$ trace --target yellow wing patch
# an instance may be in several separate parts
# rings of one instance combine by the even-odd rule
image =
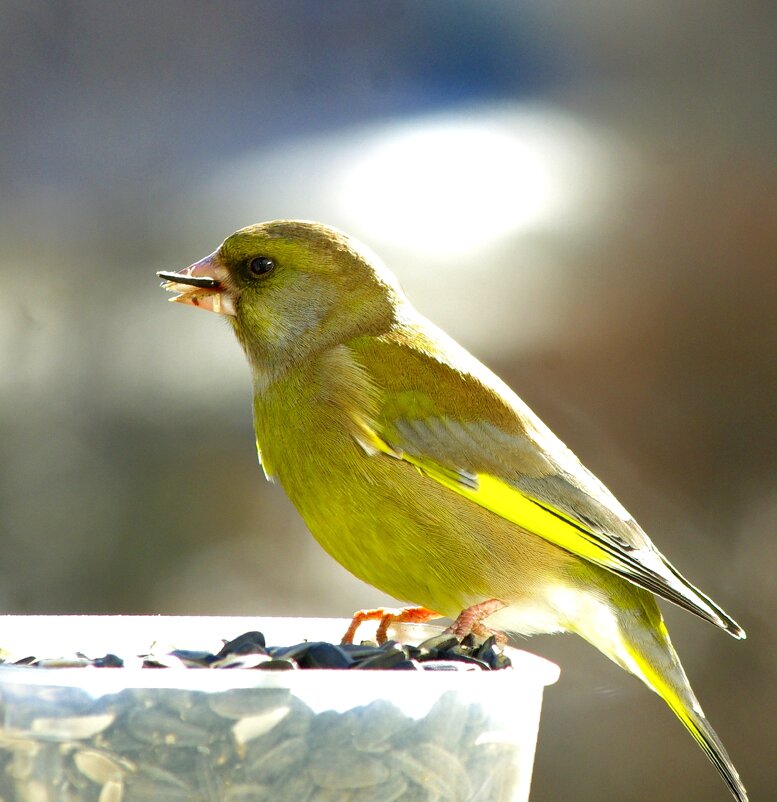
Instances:
[[[612,569],[614,562],[605,546],[596,542],[596,535],[565,514],[530,497],[503,481],[487,474],[451,470],[434,462],[394,449],[365,425],[362,430],[366,441],[361,446],[373,453],[379,452],[414,465],[419,471],[451,490],[513,523],[525,530],[535,534],[574,554]]]
[[[442,485],[529,532],[533,533],[568,551],[593,562],[612,568],[614,563],[606,548],[594,540],[597,536],[563,513],[530,497],[503,481],[487,474],[466,474],[459,476],[455,472],[403,453],[403,458]]]

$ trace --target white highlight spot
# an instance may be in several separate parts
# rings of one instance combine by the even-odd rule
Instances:
[[[562,189],[553,173],[546,148],[537,135],[515,126],[514,121],[486,118],[483,122],[461,115],[397,125],[384,130],[356,150],[356,157],[337,181],[342,207],[356,209],[368,237],[399,239],[404,247],[442,258],[476,252],[551,214]]]

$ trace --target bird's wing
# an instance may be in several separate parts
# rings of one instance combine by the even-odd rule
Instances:
[[[608,490],[500,379],[444,334],[427,323],[423,327],[400,329],[383,338],[360,338],[351,344],[354,356],[374,382],[379,400],[377,413],[360,422],[360,443],[368,452],[404,460],[435,481],[534,534],[675,603],[741,638],[745,632],[716,604],[688,582],[653,545],[643,530]]]

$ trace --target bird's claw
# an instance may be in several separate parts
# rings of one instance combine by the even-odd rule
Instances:
[[[454,622],[446,631],[455,635],[460,641],[471,633],[479,637],[487,638],[493,635],[499,645],[505,645],[509,639],[505,633],[490,629],[482,623],[482,619],[504,608],[506,604],[502,601],[497,599],[490,599],[467,608],[462,611]]]
[[[381,608],[362,610],[355,613],[349,626],[341,641],[342,644],[351,644],[360,625],[367,621],[379,621],[376,633],[376,640],[380,645],[388,639],[388,628],[394,624],[405,623],[424,623],[432,618],[440,617],[438,613],[423,607],[408,607],[399,609]]]

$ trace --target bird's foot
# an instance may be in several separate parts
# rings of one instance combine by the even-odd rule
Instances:
[[[454,622],[446,631],[454,635],[461,640],[471,633],[477,636],[486,638],[493,635],[501,646],[506,644],[508,639],[505,633],[489,629],[481,622],[484,618],[506,607],[506,603],[498,599],[490,599],[474,605],[463,610]]]
[[[393,624],[404,623],[423,623],[433,618],[440,617],[438,613],[423,607],[408,607],[399,609],[385,608],[379,608],[359,611],[355,613],[349,626],[341,641],[342,645],[352,643],[357,630],[363,622],[378,620],[379,622],[375,638],[380,645],[386,641],[388,628]]]

